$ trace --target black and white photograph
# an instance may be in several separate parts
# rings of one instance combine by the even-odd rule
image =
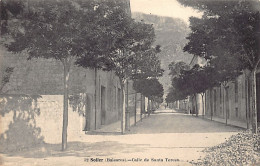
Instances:
[[[260,166],[260,0],[0,0],[0,165],[7,166],[174,166]]]

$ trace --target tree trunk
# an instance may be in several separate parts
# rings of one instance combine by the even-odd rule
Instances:
[[[205,113],[204,102],[204,98],[203,100],[204,96],[204,93],[201,93],[202,101],[202,106],[203,110],[202,117],[204,118]]]
[[[207,102],[208,102],[207,97],[207,91],[205,91],[205,109],[204,113],[206,116],[207,105],[208,107]]]
[[[226,85],[224,86],[225,92],[225,96],[226,96],[225,100],[225,104],[226,108],[225,106],[226,110],[225,108],[226,114],[226,126],[228,124],[229,112],[229,98],[228,94],[229,96],[228,91],[228,86]]]
[[[251,84],[251,79],[249,75],[248,82],[248,115],[249,119],[248,117],[249,121],[249,125],[251,129],[252,125],[251,123],[252,121],[252,116],[251,118],[252,114],[251,116],[252,108],[251,109],[252,102],[252,98],[251,100],[252,92],[251,86],[252,82]]]
[[[248,97],[249,99],[248,90],[248,78],[246,75],[245,80],[245,96],[246,110],[246,117],[247,125],[247,129],[249,129],[249,105],[248,100],[249,102]]]
[[[125,108],[126,104],[125,95],[124,85],[124,81],[120,80],[122,92],[122,102],[123,100],[122,106],[121,121],[121,134],[124,134],[125,132],[125,116],[126,106]]]
[[[142,122],[142,118],[143,108],[143,95],[141,94],[140,100],[141,98],[140,107],[140,119]]]
[[[67,146],[67,135],[68,119],[68,89],[69,73],[69,66],[66,62],[63,64],[64,70],[64,93],[63,114],[63,121],[62,138],[62,151],[66,150]]]
[[[130,118],[129,103],[129,90],[128,85],[129,83],[127,78],[126,83],[126,114],[125,116],[126,120],[125,121],[126,125],[125,123],[126,129],[127,130],[131,129],[130,128]]]
[[[136,115],[137,117],[137,92],[135,92],[135,96],[134,99],[135,97],[134,109],[135,113],[134,111],[135,116],[134,114],[135,118],[134,116],[135,123],[134,123],[136,126],[137,119]]]
[[[95,93],[94,91],[95,95],[94,93],[95,101],[94,100],[95,104],[94,102],[95,105],[95,111],[94,109],[95,113],[95,121],[94,119],[95,123],[95,131],[97,128],[97,68],[94,69],[95,75]]]
[[[226,102],[228,98],[227,88],[228,89],[227,83],[229,82],[225,81],[222,83],[223,88],[224,86],[223,97],[223,119],[224,117],[225,116],[225,120],[227,122],[225,122],[227,126],[228,114],[228,110],[229,108],[225,105],[229,104]],[[225,115],[224,114],[225,111]]]
[[[257,109],[256,94],[256,69],[255,69],[251,72],[252,78],[252,85],[251,83],[252,87],[252,129],[253,133],[257,133]]]
[[[197,95],[195,93],[195,107],[196,113],[196,117],[198,117],[198,113],[197,102]]]
[[[194,109],[194,104],[193,100],[194,96],[192,96],[191,99],[191,106],[192,104],[191,113],[193,117]]]
[[[145,104],[145,96],[143,96],[144,100],[144,116],[146,119],[146,115]]]
[[[213,107],[212,94],[212,87],[210,90],[210,103],[211,117],[211,121],[213,118]]]
[[[148,99],[148,118],[150,116],[151,108],[151,101],[149,97]]]
[[[227,94],[227,87],[224,87],[225,91],[224,97],[225,96],[226,96],[225,100],[224,103],[225,101],[224,106],[226,106],[225,109],[225,114],[226,112],[225,118],[226,122],[225,123],[227,126],[228,116],[228,111],[227,102],[226,102],[228,97]]]
[[[223,118],[225,118],[225,88],[221,88],[223,89],[222,97],[223,95],[222,100],[222,104],[223,114]],[[223,85],[223,87],[224,87],[224,86]]]

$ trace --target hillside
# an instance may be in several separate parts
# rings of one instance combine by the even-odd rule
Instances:
[[[162,49],[161,53],[158,55],[161,61],[161,65],[164,70],[165,70],[164,75],[164,76],[160,78],[160,82],[162,83],[165,90],[165,96],[167,93],[167,91],[170,86],[171,83],[170,78],[168,74],[169,73],[168,66],[172,61],[183,61],[189,64],[192,58],[192,55],[183,52],[182,49],[185,45],[187,42],[186,36],[187,36],[189,32],[189,28],[187,24],[183,21],[180,19],[175,18],[158,16],[154,15],[150,15],[141,13],[132,13],[132,16],[135,20],[140,21],[144,21],[144,22],[149,24],[153,24],[153,25],[155,29],[156,38],[155,45],[161,45],[161,49]]]

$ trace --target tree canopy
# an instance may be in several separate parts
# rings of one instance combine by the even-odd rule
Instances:
[[[260,60],[259,53],[259,44],[260,18],[259,11],[260,5],[259,1],[252,0],[250,1],[245,1],[241,0],[237,1],[197,1],[177,0],[182,4],[204,11],[202,18],[190,18],[192,33],[188,36],[189,42],[185,47],[184,50],[189,52],[189,53],[209,59],[220,55],[233,56],[239,63],[238,67],[246,68],[250,70],[254,69],[258,65]]]
[[[159,97],[159,98],[163,96],[164,89],[160,82],[155,78],[151,78],[153,79],[141,79],[135,80],[133,86],[135,90],[139,93],[141,93],[145,96],[149,98],[154,97]]]
[[[237,77],[243,69],[249,69],[251,76],[252,103],[250,103],[252,108],[252,125],[254,132],[257,132],[257,121],[256,114],[257,116],[256,91],[256,72],[259,67],[260,59],[259,45],[260,35],[260,15],[259,11],[260,7],[260,2],[256,0],[244,1],[246,0],[230,1],[216,1],[198,0],[194,1],[182,0],[178,0],[181,4],[195,8],[204,12],[202,18],[190,18],[192,33],[188,36],[189,42],[185,47],[184,50],[197,56],[203,57],[209,61],[207,64],[217,71],[219,82],[225,83]],[[194,20],[198,20],[195,23]]]
[[[107,70],[114,70],[119,77],[121,82],[121,87],[124,88],[124,80],[131,77],[134,69],[139,69],[136,71],[141,71],[142,76],[149,77],[154,71],[158,71],[157,75],[161,73],[160,64],[156,56],[159,47],[152,47],[155,36],[153,26],[140,22],[135,22],[131,17],[129,11],[126,10],[124,1],[110,0],[101,1],[67,0],[60,1],[56,0],[51,1],[47,0],[40,1],[32,1],[17,3],[14,1],[6,1],[2,3],[5,7],[4,12],[8,13],[17,7],[21,7],[21,12],[20,9],[16,17],[1,17],[1,25],[6,28],[7,33],[12,29],[11,20],[19,20],[19,24],[16,32],[10,31],[13,39],[7,46],[9,51],[15,52],[28,51],[28,59],[37,58],[55,59],[62,62],[64,70],[64,102],[63,121],[62,150],[66,149],[67,139],[68,111],[68,83],[70,71],[70,67],[75,64],[87,68],[95,68]],[[150,63],[150,66],[143,63],[145,62]],[[141,60],[142,63],[135,63]],[[148,70],[150,74],[146,74]],[[11,9],[8,8],[11,4]],[[140,66],[133,66],[137,64]]]

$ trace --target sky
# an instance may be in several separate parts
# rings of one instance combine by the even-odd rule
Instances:
[[[201,15],[202,14],[197,11],[196,11],[189,7],[185,7],[180,4],[175,0],[130,0],[131,6],[131,11],[134,12],[141,12],[146,14],[150,14],[162,16],[167,16],[175,18],[179,18],[183,20],[188,23],[189,17],[191,16],[200,17]]]

